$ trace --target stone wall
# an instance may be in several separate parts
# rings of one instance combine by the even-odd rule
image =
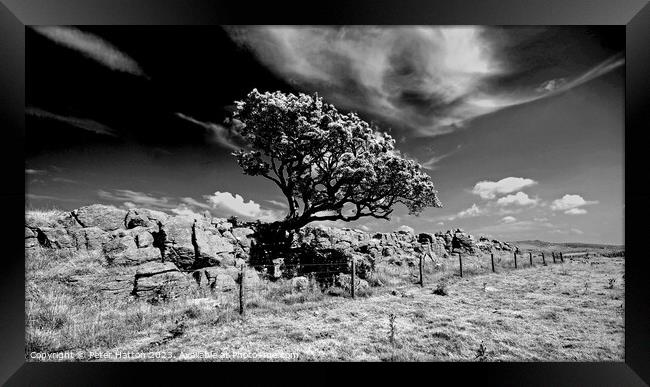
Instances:
[[[183,288],[194,284],[224,291],[233,290],[238,273],[249,261],[252,247],[255,243],[255,223],[242,224],[235,219],[215,218],[208,214],[196,216],[170,215],[159,211],[144,209],[123,209],[102,205],[91,205],[69,212],[27,212],[25,220],[25,247],[27,253],[47,249],[93,252],[101,257],[103,266],[113,274],[79,277],[74,280],[81,283],[93,281],[102,285],[102,289],[116,292],[129,291],[134,295],[149,294],[171,284]],[[476,239],[459,229],[442,233],[414,233],[407,231],[384,233],[367,233],[356,229],[306,226],[295,236],[294,245],[311,248],[315,251],[330,251],[343,252],[345,257],[355,256],[360,278],[368,277],[378,263],[416,265],[422,253],[428,253],[435,257],[446,258],[457,251],[466,254],[487,253],[500,250],[509,251],[515,248],[507,243],[485,238]],[[247,281],[258,281],[256,270],[246,269]]]

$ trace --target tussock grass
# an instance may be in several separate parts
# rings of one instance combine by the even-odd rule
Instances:
[[[246,314],[240,317],[237,291],[211,294],[205,289],[155,303],[122,295],[110,297],[94,289],[92,283],[71,283],[69,279],[80,273],[109,274],[99,255],[46,250],[26,258],[26,352],[54,352],[66,350],[165,351],[178,356],[183,352],[206,351],[222,355],[224,360],[247,360],[233,355],[239,353],[254,353],[263,356],[249,360],[285,360],[270,355],[289,352],[299,361],[423,361],[440,360],[483,361],[572,360],[587,361],[622,360],[624,351],[623,317],[624,259],[618,258],[570,259],[564,264],[508,269],[507,256],[502,258],[496,274],[490,273],[489,258],[463,257],[465,278],[458,277],[456,257],[424,265],[425,287],[417,285],[418,267],[378,268],[377,277],[385,286],[371,288],[366,297],[359,291],[355,300],[339,288],[321,288],[313,281],[302,291],[294,290],[290,280],[265,281],[246,289]],[[435,295],[436,289],[445,289],[446,296]],[[392,327],[389,318],[391,312],[394,316]]]

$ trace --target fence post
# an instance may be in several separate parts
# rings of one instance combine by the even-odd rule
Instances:
[[[355,296],[355,259],[353,255],[351,262],[351,296],[354,300]]]
[[[564,263],[563,254],[562,252],[558,253],[560,254],[560,258],[562,263]]]
[[[514,258],[515,270],[517,267],[517,254],[518,253],[514,252]]]
[[[491,253],[491,260],[492,272],[495,272],[494,261],[494,255],[495,254]]]
[[[243,264],[240,272],[239,275],[239,314],[243,316],[245,312],[244,303],[244,277],[245,279],[244,272],[244,267]]]
[[[533,265],[532,252],[529,252],[529,257],[531,268]]]
[[[423,257],[424,253],[423,252],[420,256],[419,268],[420,282],[420,286],[422,287],[424,286],[423,279]]]
[[[552,252],[553,263],[555,264],[556,262],[556,257],[554,252]]]
[[[543,262],[543,265],[546,265],[544,252],[541,253],[541,254]]]

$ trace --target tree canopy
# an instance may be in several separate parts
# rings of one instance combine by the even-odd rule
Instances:
[[[376,130],[354,113],[341,113],[333,105],[326,103],[318,96],[277,92],[259,93],[255,88],[241,101],[235,101],[236,108],[233,114],[234,130],[247,141],[248,148],[233,152],[245,174],[264,177],[274,182],[286,197],[288,202],[288,213],[282,224],[288,229],[297,229],[313,221],[324,220],[337,220],[350,221],[365,217],[389,219],[395,204],[400,203],[406,206],[411,214],[418,215],[425,207],[442,207],[430,176],[423,172],[420,164],[402,155],[395,147],[395,140],[388,134]]]

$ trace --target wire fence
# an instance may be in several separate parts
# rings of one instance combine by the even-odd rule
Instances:
[[[473,255],[456,252],[446,259],[436,259],[430,250],[426,250],[414,259],[405,261],[395,260],[391,262],[384,261],[369,269],[364,267],[360,273],[358,263],[355,259],[337,263],[320,263],[262,264],[245,266],[257,270],[258,276],[248,278],[244,267],[242,267],[234,288],[214,292],[219,304],[231,304],[243,315],[248,307],[254,307],[269,300],[279,300],[288,303],[303,302],[307,300],[319,300],[321,296],[330,295],[354,298],[370,296],[374,287],[385,289],[402,289],[414,286],[424,286],[442,282],[455,277],[464,277],[492,273],[504,273],[513,270],[564,263],[566,254],[562,252],[525,252],[517,251],[506,254],[497,254]],[[589,256],[589,252],[579,253],[571,252],[570,257]]]

